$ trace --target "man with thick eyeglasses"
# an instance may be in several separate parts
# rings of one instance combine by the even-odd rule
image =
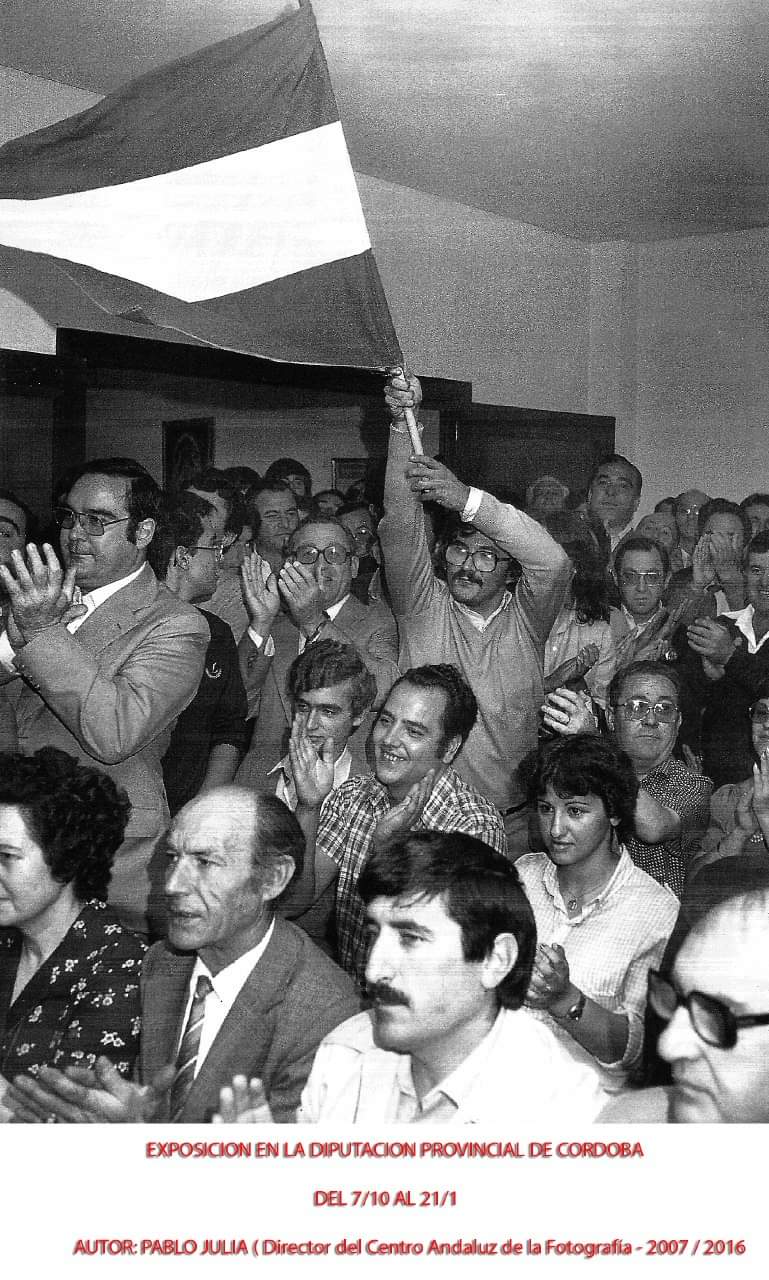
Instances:
[[[63,568],[50,544],[12,553],[11,568],[0,566],[0,577],[11,602],[7,628],[0,640],[0,662],[7,679],[0,689],[0,747],[29,754],[44,746],[56,746],[88,764],[95,763],[127,791],[132,807],[125,838],[115,860],[109,898],[127,925],[147,932],[151,912],[150,856],[169,819],[160,763],[173,722],[194,695],[202,674],[209,627],[197,610],[172,596],[160,585],[146,561],[158,517],[160,490],[148,472],[132,459],[108,458],[86,463],[75,475],[58,517]]]
[[[367,607],[350,593],[358,562],[351,533],[337,519],[311,517],[302,522],[290,536],[286,558],[277,576],[257,551],[243,563],[244,595],[251,623],[239,646],[242,671],[251,713],[256,713],[252,744],[237,774],[238,783],[270,790],[268,777],[276,762],[286,755],[292,720],[292,708],[287,686],[288,669],[300,652],[320,639],[329,639],[354,647],[377,682],[376,706],[380,705],[398,674],[395,619],[383,605]]]
[[[722,901],[695,924],[678,951],[671,973],[649,972],[649,1005],[664,1024],[658,1043],[659,1054],[671,1068],[672,1086],[622,1094],[598,1118],[604,1120],[666,1121],[673,1123],[769,1123],[769,972],[765,961],[769,947],[769,888],[765,886]]]
[[[518,856],[528,851],[528,807],[516,767],[537,742],[538,712],[543,699],[543,660],[545,643],[561,606],[571,571],[565,552],[540,525],[516,509],[461,481],[442,462],[414,453],[403,421],[406,407],[418,408],[422,392],[416,379],[393,376],[388,383],[385,397],[392,417],[385,494],[385,517],[379,529],[386,577],[399,627],[401,668],[438,663],[455,664],[471,684],[479,705],[478,719],[456,762],[457,773],[491,799],[503,813],[511,855]],[[445,583],[435,572],[427,544],[422,502],[434,502],[459,516],[459,527],[445,550]],[[514,586],[518,564],[523,572]]]

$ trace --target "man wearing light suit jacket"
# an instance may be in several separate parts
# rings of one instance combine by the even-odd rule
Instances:
[[[152,946],[145,959],[142,977],[142,1026],[138,1082],[124,1081],[105,1058],[98,1058],[95,1070],[42,1068],[38,1078],[17,1076],[5,1098],[18,1119],[31,1121],[102,1122],[149,1121],[197,1123],[209,1121],[219,1108],[220,1089],[236,1075],[261,1078],[275,1121],[292,1122],[318,1046],[328,1033],[360,1009],[351,980],[297,928],[274,914],[273,905],[302,865],[305,838],[293,814],[274,796],[258,795],[233,785],[199,795],[176,815],[166,841],[167,942]]]
[[[51,547],[13,553],[10,568],[0,568],[10,607],[7,630],[0,639],[0,664],[5,670],[0,692],[0,747],[29,754],[46,745],[59,747],[88,765],[97,765],[129,793],[131,812],[125,840],[116,857],[109,898],[128,926],[147,930],[151,853],[169,818],[160,764],[176,717],[193,698],[202,675],[209,629],[201,614],[160,585],[145,560],[155,529],[161,491],[143,467],[129,459],[110,458],[87,463],[73,481],[64,506],[57,510],[65,575]]]
[[[249,702],[249,711],[255,720],[252,745],[236,776],[237,783],[271,790],[268,774],[287,751],[293,711],[286,683],[289,667],[306,646],[325,638],[354,647],[375,678],[377,689],[374,707],[379,707],[400,673],[396,664],[397,634],[393,615],[383,606],[366,607],[351,594],[351,584],[359,566],[349,531],[336,519],[311,517],[301,523],[290,537],[288,558],[277,577],[260,557],[252,555],[243,567],[244,595],[252,623],[239,645],[242,672]]]

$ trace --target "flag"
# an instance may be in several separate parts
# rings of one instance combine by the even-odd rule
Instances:
[[[152,72],[114,92],[89,110],[6,144],[0,151],[0,243],[42,268],[62,270],[93,303],[118,318],[170,329],[216,347],[282,361],[378,368],[403,363],[373,254],[314,16],[309,5]]]

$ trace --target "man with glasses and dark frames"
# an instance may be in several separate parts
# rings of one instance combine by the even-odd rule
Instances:
[[[471,684],[479,705],[478,719],[456,762],[457,772],[495,803],[504,815],[510,853],[515,857],[528,851],[528,807],[516,766],[537,743],[538,711],[543,699],[543,659],[545,643],[562,604],[571,573],[565,552],[537,522],[479,489],[469,487],[437,460],[414,453],[404,423],[405,407],[417,407],[422,396],[417,380],[396,375],[387,383],[386,400],[392,417],[385,494],[385,517],[380,527],[385,573],[399,627],[401,668],[437,663],[455,664]],[[433,501],[458,515],[461,523],[445,551],[446,582],[436,575],[427,544],[421,503]],[[514,587],[518,563],[523,571]]]
[[[109,899],[127,925],[145,933],[150,926],[150,860],[154,845],[169,821],[160,763],[173,722],[194,695],[200,681],[209,634],[207,624],[197,610],[172,596],[158,581],[145,559],[155,531],[161,492],[149,473],[132,459],[110,458],[87,463],[74,475],[64,505],[56,511],[64,568],[50,545],[13,552],[10,568],[0,565],[0,578],[11,602],[7,628],[0,640],[0,663],[9,677],[0,689],[0,747],[29,754],[44,746],[56,746],[90,766],[95,763],[127,791],[132,808],[125,838],[115,859]]]
[[[685,1123],[769,1123],[769,970],[765,961],[769,950],[769,890],[765,874],[763,887],[724,900],[697,921],[680,947],[670,974],[649,972],[649,1005],[665,1025],[658,1040],[658,1053],[671,1068],[672,1086],[621,1094],[601,1115],[598,1120]]]
[[[289,666],[304,648],[320,639],[330,639],[354,647],[377,682],[376,706],[380,706],[398,673],[396,631],[393,616],[382,606],[366,607],[350,593],[358,562],[351,533],[334,518],[308,518],[295,529],[289,540],[287,557],[277,576],[256,551],[243,564],[244,593],[251,623],[238,648],[251,712],[256,710],[252,745],[238,771],[237,783],[270,790],[268,774],[287,751],[293,710],[286,684]]]
[[[634,833],[626,841],[633,862],[681,898],[689,860],[695,854],[708,823],[711,780],[692,770],[673,755],[681,722],[680,703],[681,681],[669,663],[643,662],[633,664],[616,674],[609,688],[609,720],[617,743],[629,756],[640,785]]]

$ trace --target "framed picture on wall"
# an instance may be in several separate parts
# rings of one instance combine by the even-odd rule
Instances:
[[[193,474],[213,464],[215,439],[215,418],[191,418],[187,419],[163,421],[163,485],[166,490],[177,491],[186,488]]]
[[[383,472],[386,459],[381,457],[364,456],[366,457],[348,457],[332,459],[332,487],[338,489],[345,495],[352,485],[360,485],[370,489],[372,480],[377,476],[379,472]]]

